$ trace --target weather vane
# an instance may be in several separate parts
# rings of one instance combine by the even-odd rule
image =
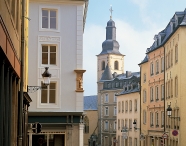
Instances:
[[[112,4],[111,7],[109,10],[111,13],[110,19],[112,19],[112,11],[113,13]]]

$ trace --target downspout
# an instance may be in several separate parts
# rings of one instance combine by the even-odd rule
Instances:
[[[140,136],[141,134],[141,65],[140,67]],[[140,142],[140,146],[141,146],[141,140]]]
[[[163,45],[164,51],[164,134],[165,132],[165,118],[166,114],[165,103],[165,97],[166,99],[165,94],[165,64],[166,66],[165,61],[165,47]]]
[[[21,30],[21,68],[20,75],[21,73],[20,87],[20,91],[19,106],[19,127],[18,132],[19,130],[18,135],[18,146],[22,146],[23,144],[23,95],[24,79],[24,48],[25,42],[24,44],[25,39],[24,32],[25,26],[24,22],[25,16],[24,17],[25,11],[25,0],[22,0],[22,15]]]

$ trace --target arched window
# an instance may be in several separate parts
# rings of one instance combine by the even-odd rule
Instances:
[[[87,116],[84,118],[84,122],[85,126],[84,129],[84,133],[89,133],[89,120]]]
[[[105,61],[102,61],[102,70],[105,70]]]
[[[114,64],[114,69],[117,70],[118,70],[119,66],[118,68],[119,65],[118,61],[115,61]]]

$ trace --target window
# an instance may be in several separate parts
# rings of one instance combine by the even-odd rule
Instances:
[[[50,85],[48,85],[46,89],[42,89],[41,92],[41,103],[49,104],[53,104],[56,103],[56,83],[55,82],[51,82]],[[44,86],[43,83],[44,82],[41,82],[41,86]]]
[[[146,124],[146,111],[144,109],[143,114],[143,123]]]
[[[124,111],[124,101],[122,101],[122,114]]]
[[[162,56],[161,61],[161,72],[165,71],[164,70],[164,58]]]
[[[173,79],[171,79],[171,97],[173,97]]]
[[[50,45],[42,45],[42,64],[47,65],[56,65],[56,46]]]
[[[109,101],[109,99],[108,94],[105,94],[105,103],[108,103]]]
[[[105,70],[105,61],[102,61],[102,70]]]
[[[158,118],[159,115],[157,111],[156,114],[156,127],[159,127],[159,116]]]
[[[129,137],[129,146],[132,146],[132,139],[133,138]]]
[[[175,63],[179,62],[178,61],[178,46],[176,44],[175,51]]]
[[[135,103],[134,107],[134,111],[137,111],[137,100],[135,100],[135,101],[134,105]]]
[[[143,101],[145,104],[146,100],[146,90],[143,90]]]
[[[129,120],[125,119],[125,127],[128,127],[128,121]]]
[[[115,105],[114,107],[114,116],[118,115],[117,114],[117,110]]]
[[[57,10],[43,9],[42,10],[42,28],[47,29],[57,29]]]
[[[157,59],[156,64],[156,74],[160,73],[159,72],[159,61]]]
[[[120,128],[120,119],[118,119],[118,131]]]
[[[107,132],[109,127],[109,122],[107,121],[106,120],[104,124],[104,128]]]
[[[164,84],[162,84],[161,87],[161,99],[164,100]]]
[[[127,113],[128,109],[128,101],[126,101],[125,104],[125,110]]]
[[[84,118],[84,125],[85,123],[84,129],[84,133],[89,133],[89,120],[87,116]]]
[[[155,125],[154,124],[153,119],[154,121],[153,117],[153,113],[151,112],[150,112],[150,125],[151,127]]]
[[[137,138],[134,138],[134,146],[138,146]]]
[[[129,119],[129,130],[132,130],[132,119]]]
[[[132,101],[130,99],[129,104],[129,108],[131,112],[132,110]]]
[[[115,61],[114,64],[114,69],[117,70],[119,69],[118,65],[119,67],[118,61]]]
[[[114,94],[114,102],[117,102],[116,94]]]
[[[116,131],[117,122],[115,120],[114,123],[114,131]]]
[[[178,95],[178,78],[176,76],[175,81],[175,97],[179,96]]]
[[[118,113],[120,113],[121,104],[122,103],[118,102]]]
[[[153,87],[150,87],[150,100],[152,103],[153,99]]]
[[[155,88],[156,92],[155,90],[156,94],[156,101],[160,100],[159,99],[159,95],[158,97],[159,93],[158,86],[156,86]]]
[[[151,77],[154,73],[153,66],[153,61],[150,65],[150,69]]]
[[[146,74],[144,74],[144,82],[146,82]]]
[[[171,67],[173,64],[173,50],[171,50]]]
[[[105,116],[109,116],[109,107],[105,107]]]

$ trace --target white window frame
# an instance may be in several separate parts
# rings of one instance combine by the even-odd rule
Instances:
[[[113,127],[116,132],[117,125],[117,121],[114,121],[114,127]]]
[[[160,113],[156,112],[156,128],[158,126],[159,128],[159,114]]]
[[[145,104],[146,100],[146,90],[143,90],[143,101]]]
[[[153,62],[151,62],[150,67],[150,76],[154,75],[154,67]]]
[[[52,82],[56,83],[56,94],[55,92],[56,98],[55,96],[56,100],[55,98],[55,103],[41,103],[41,89],[40,92],[37,93],[38,97],[37,95],[38,99],[37,97],[37,108],[43,108],[54,109],[52,108],[56,109],[54,108],[60,108],[61,107],[59,95],[59,82],[58,81],[53,79],[52,81],[51,79],[51,84]],[[42,81],[41,79],[39,80],[38,81],[38,85],[40,85]]]
[[[105,106],[104,110],[105,108],[105,114],[103,115],[108,116],[109,116],[109,107],[107,106]]]
[[[114,102],[117,102],[116,93],[114,95]]]
[[[153,86],[151,86],[150,89],[150,102],[153,102],[154,101],[153,94],[154,94],[153,91]]]
[[[155,86],[155,96],[157,97],[155,97],[157,102],[158,99],[159,101],[159,87],[158,86],[159,85]]]
[[[146,124],[146,110],[144,110],[143,113],[143,124]]]
[[[109,102],[109,95],[110,94],[106,93],[104,98],[104,102],[107,103]]]
[[[150,112],[150,127],[153,127],[154,125],[154,121],[153,112]]]
[[[161,87],[161,100],[164,100],[164,84],[162,84]]]
[[[164,70],[164,57],[162,57],[161,60],[161,72],[165,71]]]
[[[160,61],[156,60],[156,74],[159,74],[159,62]]]
[[[47,31],[56,32],[60,32],[60,7],[55,6],[43,5],[41,6],[39,6],[39,31]],[[54,10],[56,11],[56,27],[58,28],[54,29],[46,28],[42,28],[42,11],[43,9]]]
[[[107,131],[109,130],[109,121],[106,120],[104,123],[104,130]]]
[[[164,125],[164,111],[161,111],[161,127],[165,126]]]
[[[117,114],[117,108],[118,107],[114,106],[114,116],[118,115]]]

